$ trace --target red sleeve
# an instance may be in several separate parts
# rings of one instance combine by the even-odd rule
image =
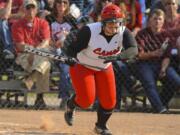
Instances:
[[[41,36],[41,39],[44,39],[42,40],[46,39],[50,39],[50,27],[47,21],[45,20],[41,20],[41,29],[40,27],[41,33],[40,32]]]
[[[137,16],[135,27],[143,28],[142,27],[142,18],[143,16],[140,5],[137,1],[136,3],[136,18]]]
[[[21,25],[19,21],[18,21],[14,23],[13,24],[11,28],[11,33],[14,45],[15,45],[15,49],[18,54],[19,51],[16,46],[17,43],[20,43],[25,42],[24,33]]]
[[[24,35],[22,27],[20,27],[21,25],[19,21],[15,23],[12,25],[12,38],[14,43],[20,43],[25,42],[24,39]]]

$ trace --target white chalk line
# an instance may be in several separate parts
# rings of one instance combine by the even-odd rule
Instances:
[[[12,126],[25,127],[31,127],[38,128],[34,126],[29,124],[21,124],[8,122],[0,122],[0,125],[8,126]]]
[[[12,135],[15,131],[16,133],[16,129],[13,128],[15,127],[19,128],[17,127],[24,129],[29,128],[27,129],[31,129],[31,132],[33,129],[36,133],[38,129],[39,130],[40,129],[32,125],[28,124],[13,123],[9,122],[0,122],[0,135]],[[18,128],[17,131],[19,130]],[[1,129],[2,128],[4,129]]]

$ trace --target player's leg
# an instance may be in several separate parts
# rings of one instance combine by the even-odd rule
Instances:
[[[110,66],[107,70],[103,71],[100,72],[95,75],[96,86],[97,90],[97,94],[99,101],[99,106],[97,112],[97,120],[95,130],[96,132],[101,134],[104,133],[106,135],[111,135],[111,133],[107,127],[107,122],[112,114],[112,112],[115,106],[116,102],[116,90],[114,74],[112,66]]]
[[[72,84],[73,86],[75,91],[75,95],[70,98],[67,103],[67,109],[65,113],[65,119],[67,123],[67,124],[71,126],[73,123],[73,113],[76,106],[78,106],[84,109],[87,108],[94,103],[95,97],[95,86],[94,75],[93,70],[87,68],[77,64],[77,65],[74,66],[70,68],[70,75],[72,80]]]

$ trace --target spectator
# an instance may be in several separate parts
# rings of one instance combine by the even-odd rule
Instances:
[[[115,0],[116,5],[120,6],[123,10],[125,12],[126,22],[125,21],[127,28],[128,28],[132,31],[134,36],[136,35],[138,31],[142,28],[142,18],[143,14],[142,14],[140,5],[138,1],[134,0]]]
[[[173,29],[179,27],[180,27],[180,14],[177,12],[178,8],[178,0],[164,0],[164,4],[165,12],[166,15],[164,27],[166,30]]]
[[[20,8],[22,4],[22,0],[4,0],[0,0],[0,39],[3,44],[3,52],[5,56],[5,58],[14,58],[14,49],[11,34],[11,26],[14,21],[22,16],[22,13],[20,12]]]
[[[136,37],[137,40],[139,45],[139,52],[138,56],[139,60],[137,63],[137,69],[139,76],[140,79],[145,89],[145,91],[149,100],[151,104],[154,108],[156,112],[161,113],[166,113],[167,109],[163,104],[158,93],[158,90],[156,84],[157,79],[159,79],[159,75],[161,71],[164,67],[165,66],[161,64],[163,59],[167,57],[162,45],[165,40],[165,36],[161,34],[163,31],[163,27],[165,16],[164,12],[159,9],[155,9],[151,14],[149,18],[149,23],[147,28],[145,28],[138,33]],[[167,79],[175,77],[170,74],[174,71],[168,69],[171,67],[167,67],[165,71],[166,71],[166,76],[162,76]]]
[[[166,7],[165,3],[166,1],[169,2],[166,0],[158,0],[155,2],[154,3],[151,7],[151,12],[155,9],[162,9],[165,13],[165,5]],[[178,5],[178,11],[180,11],[180,6],[178,0],[174,0],[174,3],[175,1]]]
[[[50,31],[48,23],[44,20],[40,19],[36,17],[37,11],[37,4],[35,0],[25,0],[23,4],[24,12],[24,17],[13,24],[12,29],[12,33],[13,41],[14,41],[17,54],[16,62],[17,64],[22,66],[24,70],[28,72],[28,76],[23,79],[23,81],[28,90],[31,90],[34,84],[35,81],[36,83],[37,95],[34,106],[35,105],[36,109],[43,107],[47,106],[46,105],[43,99],[43,92],[49,90],[49,77],[50,65],[49,61],[45,58],[40,56],[37,56],[32,54],[28,54],[23,52],[25,47],[27,46],[31,46],[36,48],[48,50],[49,44],[50,35]]]
[[[164,65],[166,65],[166,67],[165,67],[161,70],[161,74],[170,74],[166,76],[170,77],[168,78],[168,82],[165,83],[161,92],[160,95],[162,101],[164,106],[168,107],[169,103],[169,102],[172,98],[176,91],[177,92],[180,88],[180,68],[179,66],[180,62],[179,51],[180,47],[178,41],[177,39],[176,42],[172,42],[171,45],[170,53],[170,57],[167,57],[164,62]],[[173,32],[171,30],[171,33],[175,32],[176,32],[176,33],[180,31],[180,27],[177,32],[177,30],[173,30]],[[170,65],[169,69],[166,69],[167,66],[168,66]],[[170,71],[165,71],[168,70]],[[180,33],[179,34],[180,36]]]
[[[70,9],[69,0],[55,0],[53,8],[52,14],[55,18],[55,20],[51,25],[52,34],[52,38],[54,42],[54,45],[56,49],[56,54],[60,55],[64,55],[61,48],[62,48],[64,44],[64,39],[65,41],[66,37],[70,32],[70,31],[76,27],[74,24],[75,18],[72,18],[74,17],[70,15]],[[72,87],[69,75],[69,66],[65,64],[61,63],[58,63],[58,64],[60,71],[60,76],[59,91],[60,89],[59,98],[61,98],[62,99],[60,104],[60,108],[63,109],[65,108],[65,105],[68,99],[72,93]],[[71,22],[72,21],[74,22]]]
[[[177,40],[180,34],[179,32],[180,30],[180,13],[179,15],[177,11],[178,9],[178,0],[164,0],[164,5],[166,16],[164,28],[166,29],[168,34],[170,34],[172,44],[170,54],[171,57],[170,58],[166,60],[172,67],[176,69],[176,72],[174,72],[174,76],[176,76],[176,78],[175,79],[171,78],[169,83],[165,84],[161,93],[160,93],[162,101],[165,106],[168,106],[169,101],[171,100],[175,92],[180,88],[177,87],[180,87],[180,75],[178,74],[179,72],[179,63],[180,63],[178,55],[178,44]],[[173,86],[173,87],[170,86],[174,85]],[[166,64],[168,65],[167,62]],[[168,85],[171,84],[173,85]]]

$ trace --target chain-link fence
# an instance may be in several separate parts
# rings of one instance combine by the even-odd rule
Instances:
[[[44,102],[38,102],[39,105],[35,104],[37,95],[35,88],[29,92],[25,87],[23,87],[21,78],[25,75],[25,72],[18,66],[14,63],[12,63],[7,67],[8,60],[4,60],[1,65],[1,69],[0,94],[0,102],[1,108],[13,108],[36,109],[64,109],[65,105],[63,100],[59,96],[60,91],[58,85],[61,80],[59,76],[60,72],[54,64],[51,72],[49,92],[45,92],[43,95]],[[145,89],[138,77],[136,69],[134,67],[137,63],[118,62],[113,64],[116,78],[117,90],[117,104],[115,110],[118,111],[136,111],[153,112],[152,106],[147,97]],[[178,89],[169,97],[171,100],[169,107],[171,109],[175,108],[178,109],[180,105],[179,100],[179,93]],[[157,84],[159,94],[163,89],[164,85],[171,91],[175,89],[174,85],[172,83],[164,84],[158,79]],[[95,110],[97,102],[89,109]],[[123,63],[123,68],[120,66],[119,65]],[[166,95],[167,98],[170,95]]]
[[[171,67],[166,74],[173,78],[164,78],[166,77],[159,78],[160,68],[160,61],[142,62],[138,60],[127,62],[119,61],[113,63],[116,80],[117,99],[117,103],[115,109],[117,111],[131,111],[154,112],[159,112],[164,109],[174,109],[172,108],[180,109],[180,88],[178,82],[175,81],[179,79],[180,71],[179,60],[177,48],[173,50],[173,55],[171,58]],[[51,67],[50,76],[49,83],[50,81],[49,91],[37,93],[36,89],[36,85],[32,86],[32,90],[29,90],[24,86],[23,79],[27,77],[27,73],[21,68],[23,67],[17,65],[14,58],[6,58],[3,54],[3,45],[4,44],[0,43],[0,106],[2,108],[13,108],[36,109],[64,109],[67,100],[73,92],[73,91],[70,85],[71,82],[68,73],[68,68],[58,62],[54,61],[51,62]],[[75,40],[78,29],[70,32],[69,36],[65,42],[67,46]],[[89,110],[95,110],[99,101],[96,101]],[[152,66],[151,71],[145,70],[148,65]],[[78,23],[87,23],[88,20],[83,20]],[[155,41],[148,41],[149,43],[153,43]],[[82,6],[80,2],[78,6]],[[142,67],[142,64],[147,65]]]

